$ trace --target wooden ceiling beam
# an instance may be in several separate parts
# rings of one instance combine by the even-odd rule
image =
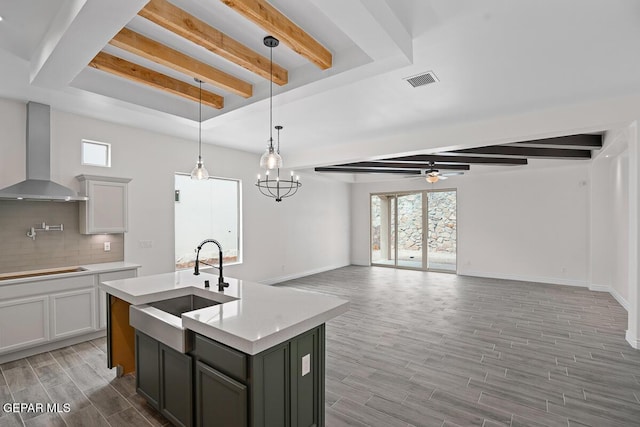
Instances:
[[[464,154],[485,155],[496,156],[494,155],[507,156],[515,156],[541,158],[560,159],[591,159],[591,150],[567,149],[545,148],[532,148],[507,145],[497,145],[495,146],[480,147],[453,151],[446,153],[451,154]]]
[[[601,149],[603,144],[601,135],[581,134],[573,135],[550,138],[518,142],[507,144],[510,146],[516,146],[534,148],[557,148],[580,149],[592,150],[595,149]]]
[[[382,169],[386,168],[399,169],[429,169],[433,166],[434,169],[453,170],[470,170],[470,166],[466,164],[459,164],[433,163],[433,165],[425,163],[420,163],[376,161],[372,161],[368,162],[359,162],[336,165],[333,167],[362,168],[367,168]]]
[[[104,71],[129,80],[156,88],[169,93],[188,99],[192,101],[199,102],[199,88],[155,71],[101,51],[88,65],[99,70]],[[224,105],[224,100],[222,96],[202,90],[202,104],[218,109],[222,109]]]
[[[399,162],[434,162],[455,163],[478,164],[514,165],[526,165],[528,162],[526,158],[504,157],[492,157],[470,156],[458,155],[436,154],[434,155],[429,154],[425,155],[416,155],[385,159],[378,161]]]
[[[317,172],[325,172],[348,173],[375,173],[394,174],[417,175],[421,175],[421,171],[417,169],[377,169],[355,168],[328,167],[317,167],[313,169]]]
[[[220,0],[226,5],[235,10],[246,18],[250,20],[302,56],[306,58],[323,70],[330,68],[332,65],[332,53],[288,18],[265,0]]]
[[[246,98],[252,97],[252,85],[242,80],[190,57],[180,52],[126,28],[123,28],[109,43],[114,46],[187,75],[201,80]]]
[[[246,46],[209,25],[183,10],[165,0],[151,0],[138,14],[148,20],[196,44],[201,46],[215,54],[248,70],[268,80],[270,76],[270,59],[260,55]],[[273,67],[273,82],[279,85],[288,84],[288,71],[274,62]]]

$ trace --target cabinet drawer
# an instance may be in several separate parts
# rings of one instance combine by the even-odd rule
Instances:
[[[237,351],[203,336],[195,334],[193,353],[200,359],[209,365],[235,379],[242,381],[247,381],[247,357],[244,353]]]

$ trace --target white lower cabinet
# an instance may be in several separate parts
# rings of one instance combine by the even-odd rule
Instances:
[[[51,310],[51,339],[57,339],[92,332],[96,330],[96,300],[95,287],[53,294],[49,295],[49,299]]]
[[[6,352],[20,348],[47,342],[50,336],[49,321],[49,299],[47,295],[26,298],[16,299],[0,302],[0,352]]]
[[[106,293],[96,287],[100,282],[137,277],[137,268],[104,273],[86,274],[64,278],[35,280],[30,282],[5,286],[0,289],[0,324],[0,355],[37,347],[48,343],[95,333],[106,328]]]

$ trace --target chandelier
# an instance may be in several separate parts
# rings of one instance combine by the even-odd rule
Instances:
[[[289,197],[294,195],[302,184],[299,182],[299,175],[294,178],[294,174],[292,170],[289,180],[280,180],[280,169],[283,163],[280,153],[280,130],[284,128],[279,125],[274,127],[277,131],[277,149],[274,148],[272,131],[273,125],[273,48],[279,45],[279,40],[272,36],[266,36],[263,40],[264,45],[270,48],[270,84],[269,107],[269,124],[270,132],[269,143],[266,151],[262,156],[260,160],[260,167],[266,169],[266,175],[263,180],[259,174],[255,185],[263,195],[274,198],[276,202],[281,202],[283,198]],[[270,170],[276,170],[276,175],[274,179],[270,174]]]
[[[281,180],[280,177],[280,169],[276,168],[276,178],[271,177],[268,168],[266,171],[266,175],[264,179],[261,179],[261,175],[258,173],[256,185],[262,194],[268,197],[274,198],[276,202],[281,202],[283,198],[290,197],[294,195],[302,185],[299,179],[299,176],[295,176],[295,181],[293,171],[291,171],[289,179]],[[278,125],[274,127],[277,131],[277,148],[276,153],[279,154],[280,150],[280,130],[284,128]]]

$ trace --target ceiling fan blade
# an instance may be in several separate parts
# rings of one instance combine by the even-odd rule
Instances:
[[[448,179],[448,177],[443,175],[440,175],[438,176],[439,180],[444,180]]]

